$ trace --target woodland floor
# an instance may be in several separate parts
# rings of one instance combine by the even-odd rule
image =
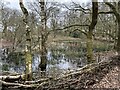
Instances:
[[[59,81],[55,82],[55,85],[50,84],[48,88],[47,86],[46,89],[55,90],[107,90],[105,89],[110,90],[120,90],[120,57],[112,57],[114,58],[110,58],[113,60],[109,63],[105,63],[100,65],[94,69],[93,69],[89,71],[89,70],[79,75],[80,74],[73,74],[73,76],[69,77],[68,76],[66,80],[66,78]],[[39,90],[41,90],[40,87]],[[45,90],[45,87],[44,88]]]
[[[104,62],[98,64],[94,64],[90,66],[85,67],[84,69],[72,72],[68,73],[64,76],[61,78],[54,79],[52,78],[48,81],[40,83],[41,84],[37,86],[37,87],[25,89],[22,87],[19,89],[13,89],[7,88],[8,86],[2,89],[3,90],[107,90],[105,89],[110,90],[120,90],[120,56],[114,56],[116,57],[112,57],[108,60]]]

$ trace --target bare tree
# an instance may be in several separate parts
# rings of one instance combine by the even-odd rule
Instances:
[[[28,12],[24,5],[22,0],[19,0],[19,3],[22,11],[24,15],[24,19],[23,20],[26,27],[25,26],[26,34],[26,39],[25,52],[25,58],[26,66],[26,70],[25,75],[26,73],[25,78],[27,80],[32,80],[32,62],[31,49],[31,33],[28,23]]]
[[[41,29],[40,27],[41,30],[40,35],[41,33],[41,37],[40,40],[41,38],[40,43],[41,41],[40,46],[41,44],[40,51],[41,57],[41,61],[39,65],[39,67],[40,67],[42,71],[46,70],[47,60],[47,55],[46,57],[47,53],[46,42],[47,38],[48,34],[47,36],[46,25],[46,19],[45,6],[45,1],[43,0],[39,0],[41,11],[40,10],[41,14],[40,12],[41,18]]]
[[[115,5],[111,4],[110,2],[106,2],[107,5],[112,9],[113,13],[116,17],[118,25],[118,35],[117,44],[117,48],[116,46],[118,54],[120,54],[120,1],[115,3],[117,4]]]
[[[84,27],[88,27],[88,31],[83,31],[79,29],[77,30],[79,30],[87,36],[86,47],[87,45],[87,57],[88,63],[91,63],[95,61],[93,58],[93,32],[97,23],[98,15],[98,1],[96,0],[96,2],[93,1],[95,0],[92,0],[92,22],[91,20],[90,25],[88,24],[82,24],[84,25],[76,24],[70,25],[63,28],[60,30],[65,29],[77,26]],[[78,10],[84,12],[86,14],[88,14],[88,10],[89,11],[91,10],[87,9],[82,8],[79,4],[79,8],[81,9],[76,8],[78,9],[72,9],[73,10]],[[67,8],[70,10],[71,10],[71,9]]]
[[[87,55],[88,63],[90,63],[94,61],[93,58],[93,38],[92,40],[93,35],[93,31],[95,27],[96,23],[97,25],[98,11],[98,4],[97,0],[96,1],[95,3],[94,0],[92,2],[92,21],[89,27],[89,30],[87,34]]]
[[[111,10],[107,12],[100,12],[100,14],[114,14],[116,18],[118,27],[117,30],[118,28],[118,34],[117,39],[118,37],[117,42],[116,48],[119,55],[120,53],[120,1],[116,2],[113,3],[115,4],[113,4],[109,2],[105,2],[105,4],[109,6]]]

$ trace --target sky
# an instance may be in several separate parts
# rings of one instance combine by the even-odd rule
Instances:
[[[19,0],[0,0],[3,1],[10,2],[7,6],[11,7],[12,8],[20,9],[19,4]],[[71,1],[83,3],[84,1],[85,3],[89,1],[89,2],[93,0],[48,0],[46,1],[51,1],[49,2],[53,1],[51,2],[55,1],[63,3],[70,2]],[[25,6],[27,2],[34,2],[36,0],[22,0],[25,2]],[[98,0],[99,2],[106,1],[113,1],[111,0]],[[117,0],[112,0],[115,1],[119,1]],[[95,1],[97,0],[94,0]]]
[[[3,0],[3,1],[8,2],[10,2],[6,5],[12,8],[20,9],[19,4],[19,0]],[[49,0],[51,3],[51,1],[55,1],[63,3],[70,2],[71,0]],[[85,2],[85,3],[89,1],[92,1],[90,0],[73,0],[73,1],[77,2],[81,2],[81,3]],[[27,2],[32,2],[36,0],[22,0],[25,2],[25,6]]]

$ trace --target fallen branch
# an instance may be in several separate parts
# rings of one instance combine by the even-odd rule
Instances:
[[[9,75],[6,75],[0,76],[0,80],[2,80],[8,82],[13,82],[17,81],[24,80],[25,74],[21,75],[13,75],[15,76],[11,75],[13,76]]]
[[[13,83],[7,82],[0,80],[0,83],[2,83],[2,85],[9,86],[17,86],[27,88],[31,87],[35,87],[39,84],[32,84],[26,85],[18,83]]]
[[[50,80],[50,78],[46,78],[44,79],[40,79],[36,81],[26,81],[23,83],[28,84],[34,84],[39,83],[39,84],[43,82],[46,82]]]

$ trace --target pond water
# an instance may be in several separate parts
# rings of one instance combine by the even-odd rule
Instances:
[[[86,48],[80,44],[70,44],[64,45],[66,44],[62,43],[58,45],[53,47],[54,48],[50,47],[48,50],[47,57],[48,62],[47,60],[46,74],[50,76],[51,76],[55,75],[53,74],[60,75],[69,70],[74,70],[78,68],[82,67],[87,64],[86,53]],[[8,58],[6,58],[6,55],[2,58],[0,54],[0,59],[4,59],[5,60],[0,60],[0,69],[6,71],[21,73],[23,73],[25,70],[25,60],[23,59],[21,53],[20,55],[16,54],[18,55],[13,55],[11,56],[10,54]],[[40,55],[36,53],[33,54],[32,68],[34,72],[39,72],[38,66],[40,62]],[[95,47],[94,51],[97,50],[105,50],[100,48],[97,49]]]
[[[55,52],[51,50],[48,50],[47,57],[48,61],[47,62],[46,73],[49,75],[51,75],[55,73],[57,74],[61,74],[66,71],[69,70],[73,70],[79,68],[77,67],[81,67],[85,65],[85,64],[86,63],[82,62],[82,58],[78,58],[77,56],[77,58],[73,57],[74,58],[68,58],[65,54],[65,50],[64,52],[60,50],[55,51]],[[22,59],[19,59],[22,57],[18,56],[20,57],[16,57],[17,55],[12,56],[16,59],[15,60],[10,57],[8,59],[10,60],[1,60],[1,63],[3,64],[1,64],[3,68],[2,69],[6,71],[21,73],[23,73],[25,71],[25,67],[24,60],[22,62]],[[34,72],[38,72],[38,66],[40,62],[40,55],[38,54],[34,54],[33,57],[32,68]]]
[[[46,69],[46,72],[49,74],[61,72],[63,72],[67,70],[73,70],[78,68],[78,65],[77,60],[73,60],[65,57],[65,54],[58,55],[60,56],[56,58],[58,59],[56,59],[52,56],[52,52],[50,51],[49,50],[47,55],[48,61]],[[25,66],[23,65],[16,65],[13,63],[11,63],[11,64],[8,69],[8,70],[12,72],[23,73],[25,69]],[[33,58],[32,67],[34,72],[37,72],[38,70],[38,66],[40,62],[40,55],[38,54],[34,54]],[[81,63],[80,63],[79,67],[81,65],[82,66],[85,64]]]

